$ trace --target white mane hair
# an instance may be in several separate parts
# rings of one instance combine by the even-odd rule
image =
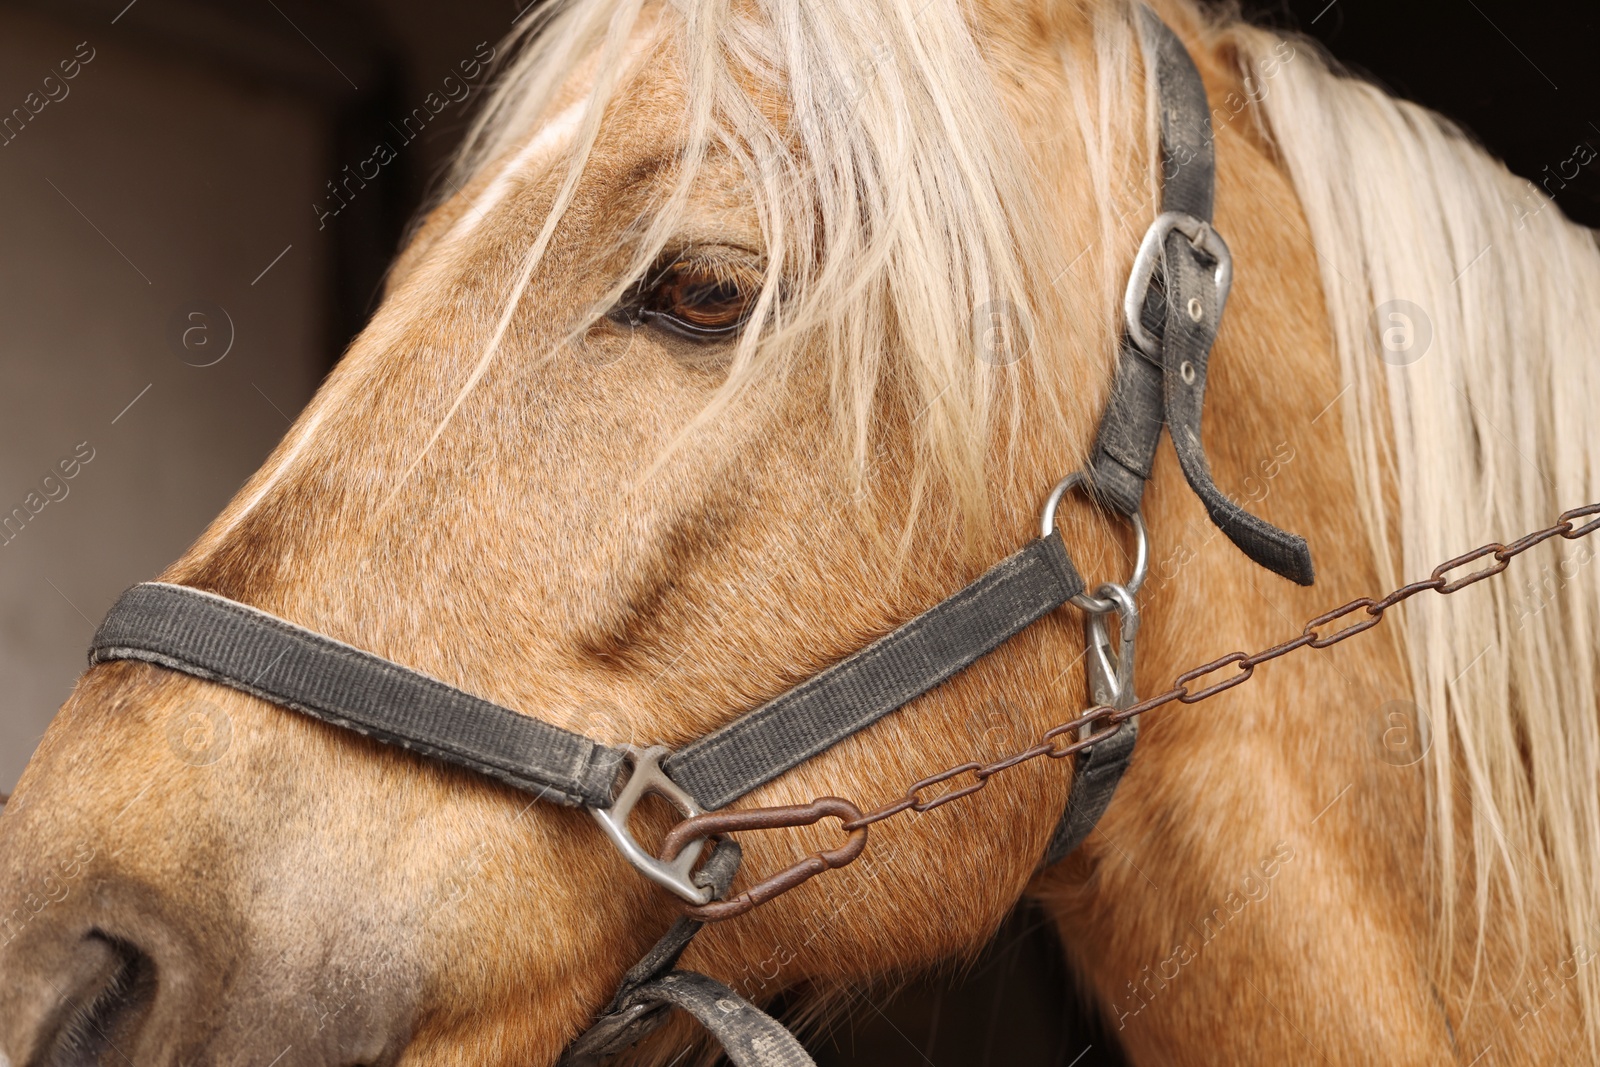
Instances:
[[[824,354],[835,416],[864,472],[885,411],[898,411],[916,440],[914,502],[949,493],[970,536],[990,526],[995,452],[1024,389],[1059,410],[1089,403],[1051,347],[1064,314],[1096,318],[1109,371],[1125,267],[1111,251],[1130,246],[1129,220],[1116,205],[1153,190],[1154,95],[1137,78],[1133,4],[1115,0],[1096,13],[1093,70],[1065,58],[1068,99],[1047,102],[1084,159],[1098,234],[1081,264],[1052,229],[1027,155],[957,0],[815,3],[808,0],[683,0],[646,11],[641,0],[578,0],[541,6],[518,28],[522,46],[472,130],[456,172],[462,181],[510,153],[550,116],[558,91],[599,55],[562,190],[509,299],[507,321],[564,212],[638,42],[666,43],[682,66],[686,101],[681,155],[618,297],[662,253],[697,173],[713,155],[737,161],[753,189],[769,262],[755,330],[746,331],[711,417],[751,382],[781,375],[801,347]],[[1360,506],[1383,581],[1398,585],[1467,548],[1544,527],[1564,508],[1600,499],[1600,255],[1592,233],[1567,221],[1543,193],[1511,175],[1446,120],[1341,73],[1300,40],[1299,53],[1250,104],[1293,182],[1311,230],[1346,391],[1339,403],[1362,493]],[[1569,943],[1600,951],[1599,569],[1587,544],[1558,541],[1519,564],[1525,573],[1455,597],[1412,599],[1401,614],[1415,698],[1429,727],[1430,866],[1441,988],[1453,989],[1453,945],[1471,923],[1481,950],[1491,910],[1516,917],[1535,883],[1550,887]],[[982,359],[972,316],[993,303],[1032,323],[1036,359]],[[1397,299],[1422,308],[1432,342],[1413,363],[1385,362],[1379,308]],[[1197,17],[1212,41],[1235,46],[1243,70],[1259,70],[1284,38],[1225,16]],[[1594,1047],[1600,1048],[1600,981],[1586,969],[1576,977]],[[788,122],[781,130],[751,102],[752,83],[780,88]],[[1459,886],[1475,893],[1473,914],[1458,914]]]
[[[1308,219],[1347,393],[1341,403],[1370,541],[1386,586],[1426,576],[1435,565],[1481,543],[1509,539],[1545,527],[1565,509],[1600,500],[1600,258],[1595,233],[1570,222],[1539,188],[1511,174],[1448,121],[1313,58],[1287,65],[1259,104]],[[1548,884],[1571,950],[1600,951],[1600,630],[1600,571],[1589,543],[1558,540],[1517,563],[1521,574],[1477,586],[1469,595],[1412,599],[1401,615],[1416,702],[1429,729],[1431,878],[1441,951],[1456,941],[1461,867],[1457,835],[1467,832],[1479,951],[1494,894],[1514,921],[1535,881]],[[1600,981],[1585,967],[1576,978],[1593,1048],[1600,1052]],[[1246,64],[1267,56],[1280,37],[1247,26],[1227,27]],[[1398,299],[1418,306],[1427,321],[1390,320],[1383,306]],[[1525,977],[1556,966],[1558,959],[1524,961]],[[1382,330],[1414,332],[1386,350]],[[1489,990],[1515,1004],[1525,989]],[[1439,981],[1448,989],[1449,969],[1439,959]],[[1420,352],[1423,328],[1431,331],[1431,346]]]

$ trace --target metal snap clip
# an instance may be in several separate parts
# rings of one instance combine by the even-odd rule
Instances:
[[[1095,705],[1123,709],[1130,707],[1136,702],[1134,676],[1136,661],[1136,640],[1140,622],[1140,614],[1132,593],[1127,587],[1114,583],[1105,583],[1096,588],[1096,595],[1114,604],[1112,611],[1087,613],[1085,617],[1087,679],[1090,699]],[[1107,621],[1113,613],[1119,620],[1117,643],[1113,646]],[[1087,723],[1077,731],[1078,740],[1085,740],[1092,734],[1093,726]]]

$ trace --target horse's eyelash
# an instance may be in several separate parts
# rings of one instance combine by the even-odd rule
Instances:
[[[662,257],[647,275],[651,285],[659,284],[675,269],[682,268],[704,270],[717,282],[731,281],[749,285],[755,288],[761,287],[765,280],[765,264],[753,262],[745,255],[698,250]]]

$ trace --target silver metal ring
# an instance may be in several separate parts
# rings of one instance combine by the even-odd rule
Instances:
[[[1057,483],[1047,498],[1041,517],[1040,532],[1041,538],[1048,538],[1055,530],[1055,516],[1061,502],[1067,493],[1087,482],[1087,476],[1084,471],[1080,470],[1070,474]]]
[[[1136,539],[1134,564],[1132,574],[1126,582],[1120,583],[1129,594],[1136,594],[1147,578],[1150,553],[1147,527],[1140,513],[1136,511],[1128,519],[1134,530]],[[1089,484],[1086,473],[1080,470],[1069,475],[1057,484],[1047,498],[1041,517],[1041,537],[1050,537],[1055,531],[1055,516],[1061,502],[1069,491]],[[1071,603],[1082,610],[1094,614],[1107,614],[1117,609],[1116,600],[1098,597],[1083,591],[1071,598]]]

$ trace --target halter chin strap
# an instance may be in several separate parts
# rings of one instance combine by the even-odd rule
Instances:
[[[693,1015],[719,1043],[735,1067],[816,1067],[802,1046],[786,1028],[725,985],[704,975],[676,969],[677,960],[704,924],[686,916],[680,918],[644,959],[628,972],[607,1010],[567,1051],[557,1067],[596,1067],[649,1035],[664,1022],[673,1007]],[[718,845],[695,878],[718,896],[725,894],[740,861],[738,844],[727,840]]]
[[[725,806],[927,693],[1070,600],[1102,614],[1114,609],[1125,625],[1117,678],[1101,670],[1095,700],[1132,702],[1132,643],[1138,615],[1128,586],[1102,586],[1091,598],[1052,526],[1055,505],[1070,479],[1051,496],[1043,535],[957,593],[846,659],[714,733],[669,753],[612,747],[505,708],[388,660],[215,594],[162,582],[134,586],[114,606],[92,640],[90,664],[136,659],[216,682],[319,720],[469,769],[556,803],[594,810],[635,867],[695,904],[725,895],[740,860],[737,845],[723,840],[697,870],[693,857],[671,867],[647,855],[627,831],[627,811],[643,792],[659,792],[688,814]],[[1158,85],[1164,174],[1161,212],[1142,245],[1125,302],[1127,335],[1088,471],[1087,486],[1099,500],[1135,520],[1160,433],[1169,424],[1181,468],[1217,525],[1253,560],[1304,585],[1313,580],[1305,541],[1265,523],[1226,499],[1212,480],[1199,432],[1208,358],[1232,279],[1228,248],[1211,225],[1214,160],[1208,105],[1197,70],[1176,36],[1153,13],[1141,8],[1142,41]],[[739,1067],[807,1067],[810,1057],[778,1023],[714,980],[673,968],[701,924],[686,916],[630,972],[606,1013],[570,1050],[563,1067],[591,1067],[650,1033],[675,1006],[705,1023]],[[1046,864],[1068,855],[1097,825],[1132,757],[1138,727],[1134,720],[1079,755],[1065,813],[1049,843]],[[1090,632],[1104,642],[1092,651],[1106,656],[1110,648],[1102,616]],[[626,763],[631,787],[616,790]]]

